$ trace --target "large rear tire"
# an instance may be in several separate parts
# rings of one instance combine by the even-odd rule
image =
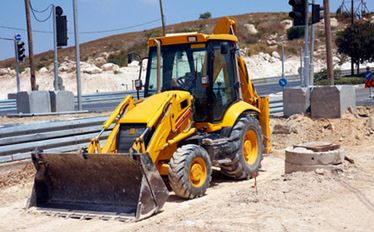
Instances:
[[[251,178],[252,174],[257,172],[261,166],[261,162],[263,157],[263,146],[262,133],[261,128],[258,121],[255,117],[248,115],[242,115],[238,120],[234,126],[231,133],[230,137],[231,145],[236,151],[230,157],[232,161],[228,163],[220,164],[222,174],[235,179],[247,179]]]
[[[173,191],[180,197],[187,199],[191,199],[202,196],[206,191],[209,186],[211,179],[212,167],[210,158],[208,154],[205,149],[197,145],[189,144],[181,147],[174,153],[170,161],[169,166],[169,183]]]

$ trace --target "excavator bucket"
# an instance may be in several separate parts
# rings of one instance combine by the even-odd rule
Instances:
[[[88,218],[97,216],[106,218],[109,217],[140,220],[159,212],[166,201],[168,197],[169,193],[162,179],[148,154],[82,154],[78,153],[56,154],[50,154],[36,153],[32,155],[32,159],[37,171],[35,177],[32,195],[29,202],[28,207],[35,207],[39,210],[46,211],[51,214],[69,217]]]

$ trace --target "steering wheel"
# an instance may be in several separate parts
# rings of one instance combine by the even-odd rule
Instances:
[[[189,73],[186,73],[185,76],[180,77],[176,79],[177,83],[178,83],[179,87],[181,87],[185,89],[190,90],[194,87],[194,83],[195,79],[194,76]]]

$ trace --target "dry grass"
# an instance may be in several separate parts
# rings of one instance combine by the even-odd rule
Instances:
[[[260,52],[264,52],[268,53],[278,49],[276,48],[267,46],[266,41],[272,36],[277,35],[276,39],[279,43],[286,34],[286,31],[281,23],[282,20],[289,19],[287,13],[252,13],[250,14],[244,14],[235,16],[238,22],[238,37],[242,48],[248,47],[250,51],[250,55],[256,54]],[[161,28],[154,28],[154,29],[115,35],[88,42],[81,45],[81,60],[86,61],[90,58],[95,58],[99,56],[104,52],[117,54],[121,52],[136,51],[146,56],[146,42],[148,38],[161,35]],[[170,33],[183,32],[190,32],[195,31],[205,33],[212,33],[217,18],[212,19],[198,20],[169,25],[166,31]],[[48,66],[53,62],[53,51],[46,51],[35,56],[35,63],[37,68]],[[302,39],[291,41],[284,40],[286,51],[292,54],[297,54],[302,44]],[[59,61],[62,62],[66,57],[71,60],[74,60],[74,47],[70,47],[59,50]],[[316,31],[316,37],[318,40],[316,44],[316,48],[324,45],[324,39],[323,24],[318,24]],[[258,35],[248,35],[246,29],[243,25],[249,23],[254,24],[258,31]],[[13,59],[8,59],[0,62],[0,67],[13,67]],[[342,20],[338,28],[333,29],[334,36],[337,30],[342,30],[347,24],[347,20]],[[24,66],[28,63],[27,61],[22,65]]]

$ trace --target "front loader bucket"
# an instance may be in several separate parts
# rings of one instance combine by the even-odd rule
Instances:
[[[28,207],[36,207],[45,211],[69,213],[86,217],[85,215],[95,215],[131,218],[138,220],[148,217],[160,211],[168,197],[168,191],[162,179],[148,154],[82,154],[49,154],[37,153],[32,155],[32,159],[37,171],[34,182],[33,190]]]

